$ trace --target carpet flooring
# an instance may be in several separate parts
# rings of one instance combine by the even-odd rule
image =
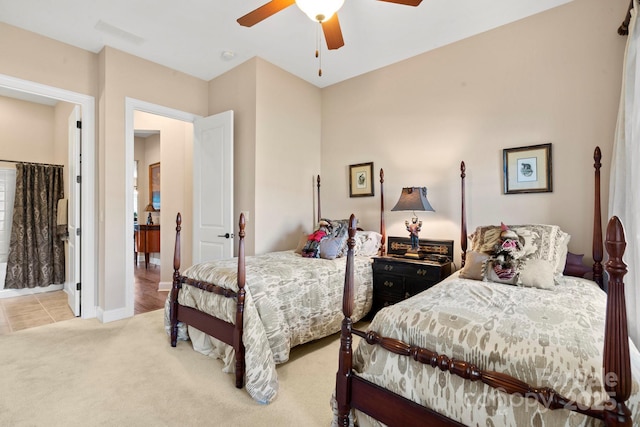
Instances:
[[[96,320],[74,319],[0,336],[0,426],[283,426],[330,426],[332,416],[329,402],[334,387],[339,343],[339,334],[292,349],[290,361],[278,367],[280,387],[277,399],[269,405],[260,405],[252,399],[245,390],[234,388],[234,377],[221,371],[222,363],[194,351],[189,342],[180,341],[175,349],[171,347],[163,325],[163,310],[158,310],[104,325]]]

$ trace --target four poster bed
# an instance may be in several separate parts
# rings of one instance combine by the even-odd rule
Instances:
[[[609,222],[606,234],[608,293],[602,291],[602,237],[600,210],[600,149],[595,150],[595,198],[592,281],[582,278],[584,271],[571,255],[562,275],[557,270],[569,239],[556,226],[478,227],[471,237],[471,247],[468,253],[465,207],[465,164],[461,163],[462,211],[461,241],[463,269],[426,291],[378,312],[366,332],[353,328],[353,275],[352,252],[348,249],[343,306],[344,314],[335,394],[332,400],[335,426],[387,424],[392,426],[443,425],[467,425],[496,426],[507,425],[570,426],[587,425],[628,426],[640,424],[639,394],[640,353],[628,340],[623,278],[627,268],[622,260],[625,244],[623,226],[615,216]],[[498,258],[476,259],[498,228],[496,253],[508,246],[503,242],[521,242],[521,248],[534,249],[519,275],[516,287],[488,280],[491,267]],[[361,338],[357,349],[352,350],[353,334]],[[557,262],[548,269],[543,266],[545,258]],[[534,266],[533,274],[525,270],[528,261]]]
[[[346,247],[348,220],[322,220],[320,202],[320,177],[317,178],[317,190],[319,228],[310,235],[305,235],[296,251],[290,250],[245,257],[245,218],[241,214],[239,224],[239,246],[237,258],[210,261],[192,266],[184,272],[180,272],[180,244],[181,216],[177,215],[173,284],[165,309],[165,323],[170,335],[171,345],[175,347],[178,339],[190,339],[195,350],[223,360],[225,372],[235,372],[236,388],[245,386],[249,394],[259,403],[269,403],[276,397],[278,386],[275,365],[287,361],[291,347],[339,332],[342,319],[341,305],[346,261]],[[385,231],[382,215],[380,232],[359,230],[356,234],[357,243],[353,264],[355,295],[353,318],[360,319],[369,312],[372,302],[372,276],[371,257],[384,251]],[[381,170],[380,175],[381,201],[383,192],[383,174]]]

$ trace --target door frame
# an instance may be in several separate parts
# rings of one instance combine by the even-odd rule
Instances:
[[[134,160],[134,133],[135,129],[134,116],[134,111],[139,111],[191,123],[201,116],[129,97],[125,97],[125,165],[131,165]],[[134,228],[133,215],[133,167],[125,167],[125,227],[133,233]],[[135,296],[133,262],[127,262],[125,265],[125,284],[126,312],[128,316],[133,316],[134,312]],[[133,244],[133,238],[129,239],[125,239],[125,253],[129,254],[133,254],[134,249]]]
[[[82,183],[81,190],[82,194],[81,199],[81,276],[83,284],[81,294],[81,317],[85,319],[97,317],[97,289],[98,285],[97,268],[96,207],[96,180],[95,171],[97,171],[95,153],[96,142],[95,127],[95,98],[91,96],[34,82],[0,74],[0,87],[38,95],[74,104],[80,105],[82,125],[81,131],[82,161],[81,167]]]

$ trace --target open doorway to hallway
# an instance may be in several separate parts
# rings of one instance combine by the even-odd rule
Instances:
[[[163,304],[173,279],[173,251],[175,240],[175,216],[179,212],[190,217],[192,201],[191,178],[192,174],[191,163],[193,140],[193,116],[179,113],[139,101],[129,100],[127,116],[131,121],[127,126],[127,152],[131,154],[131,197],[126,198],[132,202],[126,206],[129,218],[133,221],[132,258],[131,272],[126,275],[136,279],[127,294],[134,314],[139,314],[141,307],[137,300],[139,292],[146,293],[145,304]],[[140,286],[140,276],[146,286]]]

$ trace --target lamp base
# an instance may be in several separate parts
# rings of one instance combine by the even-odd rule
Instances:
[[[413,249],[408,249],[403,256],[406,258],[419,259],[423,259],[427,257],[427,253],[424,251],[417,250]]]

